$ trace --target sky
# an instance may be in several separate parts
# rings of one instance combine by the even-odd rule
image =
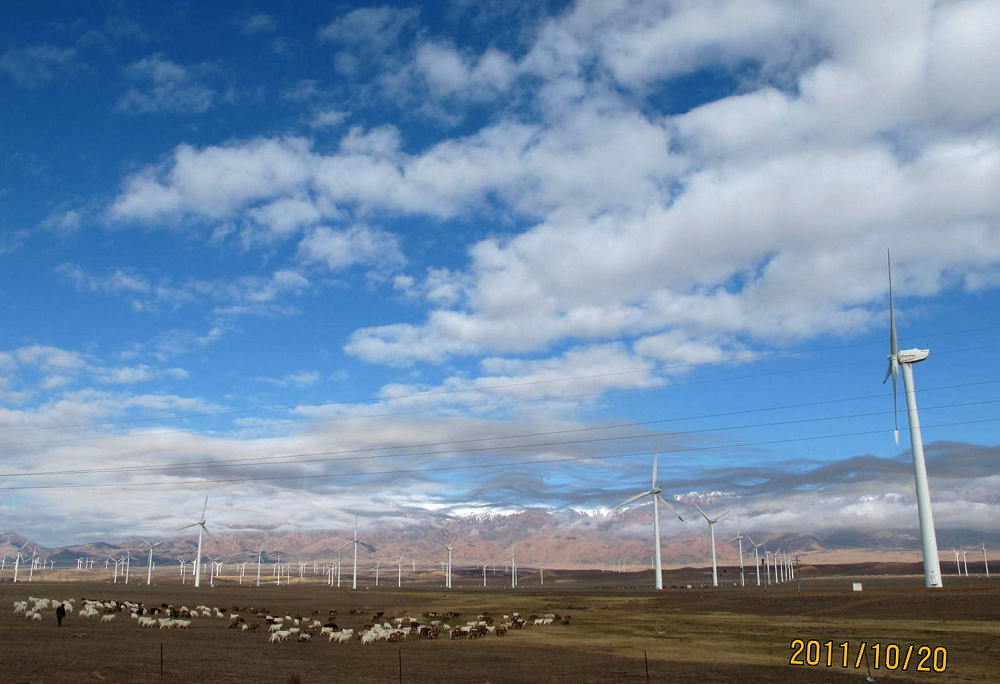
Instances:
[[[195,520],[207,495],[209,529],[294,529],[395,524],[426,514],[501,514],[533,508],[603,512],[649,487],[653,454],[659,453],[659,484],[681,511],[731,509],[747,530],[822,534],[842,529],[917,529],[906,412],[899,412],[900,443],[894,443],[892,382],[884,384],[889,334],[887,251],[890,255],[900,347],[932,350],[914,369],[937,527],[995,532],[1000,518],[1000,376],[990,355],[1000,327],[1000,7],[996,2],[582,1],[407,3],[12,2],[0,11],[0,525],[48,545],[166,535]],[[687,531],[677,521],[663,524],[666,536]]]

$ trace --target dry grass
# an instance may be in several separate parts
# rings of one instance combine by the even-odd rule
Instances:
[[[813,579],[775,589],[668,589],[662,592],[622,585],[631,578],[617,575],[612,587],[607,576],[561,572],[559,582],[516,589],[467,586],[447,593],[431,586],[400,590],[394,587],[353,591],[309,583],[278,587],[222,586],[200,588],[165,583],[151,587],[102,583],[43,582],[0,584],[0,681],[23,682],[139,682],[160,680],[160,654],[163,650],[163,682],[186,682],[566,682],[646,681],[647,661],[650,681],[764,682],[769,681],[863,681],[866,670],[789,665],[790,642],[797,638],[850,643],[852,661],[860,643],[943,646],[949,651],[946,672],[921,673],[880,670],[874,673],[879,681],[964,682],[1000,681],[1000,581],[952,580],[944,591],[928,592],[915,577],[865,578],[864,593],[850,592],[850,578]],[[377,610],[389,615],[458,612],[458,624],[482,614],[569,614],[571,624],[530,627],[501,638],[425,641],[413,637],[399,644],[337,645],[326,642],[268,644],[266,634],[229,630],[225,619],[198,617],[189,631],[143,630],[125,615],[108,624],[71,614],[59,629],[52,610],[46,611],[43,622],[30,622],[12,613],[12,602],[31,596],[81,601],[81,597],[220,607],[265,608],[274,613],[324,618],[331,609],[338,610],[337,625],[358,628]]]

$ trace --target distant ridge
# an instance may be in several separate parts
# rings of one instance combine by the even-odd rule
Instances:
[[[526,570],[537,567],[574,569],[610,567],[622,563],[631,570],[651,567],[649,505],[621,512],[607,513],[531,510],[517,513],[428,518],[419,522],[368,527],[360,520],[366,539],[378,549],[375,555],[361,554],[360,564],[393,563],[402,555],[407,561],[427,565],[444,560],[436,540],[451,539],[455,544],[454,561],[458,567],[484,563],[503,565],[514,543],[519,565]],[[838,530],[820,535],[743,528],[769,550],[799,555],[802,563],[913,562],[921,560],[917,530]],[[205,540],[205,553],[233,561],[255,561],[259,547],[264,546],[263,560],[270,563],[278,559],[312,563],[336,559],[336,550],[354,531],[348,528],[320,530],[263,530],[249,526],[229,527],[220,522],[213,527],[213,536]],[[1,531],[0,550],[27,542],[41,557],[63,567],[75,567],[78,558],[104,559],[121,554],[130,545],[134,558],[147,552],[138,536],[49,548],[13,531]],[[664,522],[663,567],[703,566],[710,561],[703,525]],[[970,530],[937,530],[944,564],[953,547],[972,549],[983,542],[1000,554],[1000,535]],[[196,534],[152,537],[160,542],[153,554],[157,563],[177,563],[178,558],[192,559],[196,551]],[[732,529],[717,530],[717,549],[720,565],[738,566],[737,545],[728,543]],[[744,543],[744,566],[753,567],[754,557],[751,547]]]

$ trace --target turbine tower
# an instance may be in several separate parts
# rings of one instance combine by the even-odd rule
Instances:
[[[712,567],[712,575],[713,587],[718,587],[717,569],[715,543],[714,525],[730,511],[727,510],[713,520],[700,508],[697,503],[691,502],[708,523],[710,541],[711,543]]]
[[[208,533],[205,523],[206,522],[205,515],[207,508],[207,495],[206,495],[201,516],[197,522],[196,522],[178,529],[185,529],[198,526],[198,537],[197,554],[194,563],[193,572],[194,570],[194,587],[200,587],[201,565],[203,538],[203,533]]]
[[[888,262],[889,266],[890,342],[889,367],[882,384],[892,377],[895,420],[896,416],[897,394],[897,377],[901,369],[906,399],[914,473],[926,588],[942,588],[942,582],[936,537],[921,433],[915,394],[912,365],[926,359],[930,350],[912,349],[900,351],[898,347],[892,292],[890,258]],[[898,419],[896,420],[894,434],[897,445],[899,441]]]
[[[987,579],[990,577],[989,573],[987,557],[985,543],[983,542],[979,548],[983,552],[984,562],[985,575]]]
[[[748,534],[746,537],[748,541],[753,547],[755,561],[756,571],[756,584],[758,587],[761,585],[760,580],[760,561],[758,557],[758,548],[764,544],[762,543],[755,543]]]
[[[652,498],[653,506],[653,528],[655,579],[655,588],[659,590],[663,589],[659,516],[659,504],[661,503],[669,509],[679,520],[684,521],[670,503],[661,496],[662,489],[657,485],[657,472],[658,454],[655,453],[652,474],[652,482],[651,489],[647,491],[629,498],[615,507],[620,508],[648,496]]]
[[[335,549],[335,551],[340,549],[352,543],[354,547],[353,575],[352,580],[352,589],[357,589],[357,572],[358,546],[360,545],[366,549],[369,553],[373,553],[377,550],[371,545],[359,539],[358,532],[358,520],[356,517],[355,522],[355,528],[353,537],[346,542]]]
[[[745,587],[744,573],[743,552],[742,542],[744,538],[748,538],[741,534],[741,518],[738,517],[738,523],[737,536],[728,541],[737,541],[739,546],[739,555],[740,581],[741,587]]]
[[[147,545],[149,549],[149,553],[147,565],[147,586],[151,586],[151,576],[153,564],[153,548],[161,543],[161,542],[154,543],[150,541],[143,539],[142,541]]]
[[[259,587],[260,585],[261,568],[262,552],[264,548],[262,544],[258,551],[257,564],[257,569],[256,586]]]
[[[451,541],[448,544],[438,541],[438,544],[447,550],[447,560],[445,580],[445,587],[450,589],[452,586],[452,560],[454,545]]]

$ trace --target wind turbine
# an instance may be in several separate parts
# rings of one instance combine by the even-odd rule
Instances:
[[[987,579],[990,577],[989,572],[986,551],[985,543],[983,542],[979,548],[983,553],[984,561],[985,575]]]
[[[447,560],[445,582],[445,588],[451,588],[452,584],[451,580],[452,576],[452,558],[454,547],[454,542],[449,542],[448,544],[438,541],[438,544],[448,551]]]
[[[198,537],[197,554],[194,563],[194,587],[200,587],[201,565],[203,538],[203,533],[208,533],[205,523],[206,522],[205,515],[207,508],[207,495],[206,495],[201,516],[197,522],[184,526],[178,529],[185,529],[198,526]]]
[[[257,571],[256,586],[258,587],[260,586],[261,566],[262,553],[263,549],[263,545],[258,549]]]
[[[963,561],[964,571],[965,576],[968,576],[967,555],[967,551],[963,548],[961,552]]]
[[[131,549],[127,544],[126,550],[124,566],[124,570],[125,584],[129,584],[130,572]]]
[[[149,549],[149,553],[147,565],[147,586],[151,585],[151,574],[153,566],[153,548],[161,543],[161,542],[154,543],[150,541],[143,539],[142,541],[147,545]]]
[[[754,555],[755,559],[756,573],[756,584],[759,588],[760,584],[760,561],[758,557],[758,548],[764,543],[755,543],[748,534],[746,537],[748,541],[753,547]]]
[[[398,587],[402,588],[401,587],[401,569],[403,562],[404,556],[401,554],[397,562],[398,578],[397,576],[398,583]]]
[[[745,587],[744,574],[743,551],[742,542],[745,537],[741,534],[741,518],[738,516],[738,523],[737,536],[728,541],[737,541],[739,545],[739,555],[740,581],[741,587]]]
[[[26,547],[29,542],[25,541],[21,546],[12,546],[8,549],[15,552],[15,558],[13,580],[15,584],[18,580],[19,569],[22,558],[22,552]]]
[[[889,366],[883,384],[891,377],[893,382],[894,414],[895,425],[894,434],[897,445],[899,441],[897,410],[897,377],[901,368],[906,399],[914,473],[926,588],[942,588],[942,583],[937,543],[930,498],[928,480],[914,386],[912,365],[928,358],[929,350],[917,349],[899,350],[895,322],[891,278],[891,257],[889,261],[890,345]]]
[[[353,568],[352,589],[357,589],[357,570],[358,548],[359,545],[363,546],[369,553],[375,553],[376,549],[371,545],[360,540],[358,536],[358,521],[356,517],[355,524],[354,536],[335,550],[338,550],[350,544],[354,544],[354,559]]]
[[[709,535],[711,543],[712,565],[712,575],[713,587],[718,587],[717,569],[715,543],[714,525],[730,511],[727,510],[713,520],[700,508],[697,503],[692,502],[701,515],[705,518],[708,523]]]
[[[679,520],[684,521],[670,503],[661,496],[662,489],[657,485],[657,470],[658,454],[654,454],[651,489],[647,491],[629,498],[614,508],[620,508],[648,496],[652,498],[653,506],[653,523],[655,578],[655,588],[659,590],[663,588],[662,574],[661,551],[659,517],[659,504],[661,503],[669,509]]]
[[[517,587],[517,574],[516,555],[513,545],[511,548],[510,564],[511,570],[511,585],[512,589]]]

